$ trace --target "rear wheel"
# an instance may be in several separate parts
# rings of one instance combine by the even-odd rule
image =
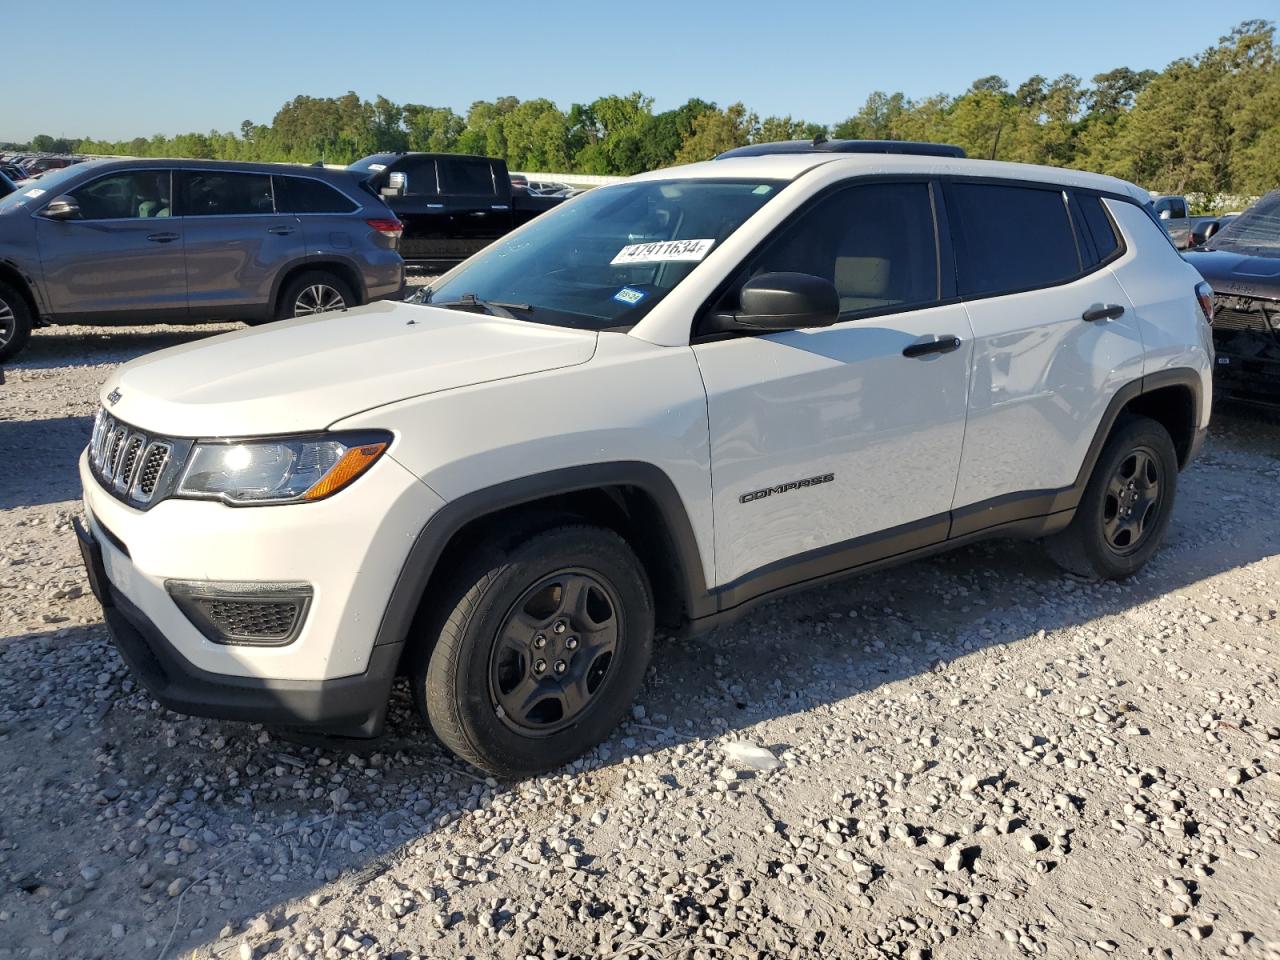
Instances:
[[[33,319],[27,302],[18,291],[8,284],[0,282],[0,361],[7,360],[21,351],[29,339],[33,325]]]
[[[650,656],[654,626],[653,600],[645,572],[628,544],[614,532],[597,527],[563,526],[531,537],[510,550],[491,549],[462,570],[443,598],[421,656],[413,671],[414,698],[439,739],[455,753],[475,766],[500,776],[522,776],[551,770],[573,759],[604,739],[622,718],[639,689]]]
[[[277,308],[276,320],[342,310],[358,305],[358,301],[349,284],[333,272],[316,270],[303,272],[288,282],[281,293]]]
[[[1139,570],[1159,547],[1170,521],[1178,475],[1177,456],[1169,433],[1160,423],[1145,417],[1130,417],[1121,422],[1108,440],[1096,464],[1072,523],[1063,531],[1045,541],[1049,554],[1060,566],[1078,575],[1106,579],[1121,579]]]

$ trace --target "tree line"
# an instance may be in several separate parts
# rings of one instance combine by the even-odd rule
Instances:
[[[857,112],[831,127],[790,116],[760,116],[739,102],[724,107],[695,98],[674,109],[655,113],[653,99],[639,92],[606,96],[562,110],[548,99],[521,100],[513,96],[473,103],[463,116],[448,107],[394,102],[382,96],[366,101],[353,92],[339,97],[298,96],[284,105],[268,125],[245,121],[238,131],[181,134],[123,141],[33,139],[31,149],[80,153],[344,164],[370,153],[407,150],[471,153],[504,158],[512,170],[627,175],[676,163],[699,161],[744,144],[820,136],[946,142],[960,145],[973,157],[1049,164],[1104,172],[1165,192],[1259,194],[1280,185],[1280,50],[1273,21],[1246,21],[1201,54],[1175,61],[1159,72],[1121,67],[1095,75],[1089,83],[1070,73],[1051,79],[1036,75],[1012,88],[1001,76],[980,77],[965,92],[912,99],[901,93],[873,92]]]

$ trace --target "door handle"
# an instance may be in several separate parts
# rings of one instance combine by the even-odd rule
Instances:
[[[290,235],[295,232],[295,228],[291,226],[274,226],[267,229],[267,232],[274,235],[285,236]]]
[[[1102,320],[1115,320],[1124,314],[1125,308],[1121,305],[1113,304],[1091,307],[1085,310],[1082,315],[1082,319],[1087,322],[1094,322]]]
[[[483,217],[487,215],[487,211],[472,211],[469,215],[473,217]]]
[[[959,348],[962,342],[959,337],[951,335],[938,336],[925,340],[918,341],[905,347],[902,352],[904,357],[913,358],[918,358],[936,354],[949,353]]]
[[[146,238],[149,242],[163,243],[169,243],[179,239],[179,234],[168,232],[149,234]]]

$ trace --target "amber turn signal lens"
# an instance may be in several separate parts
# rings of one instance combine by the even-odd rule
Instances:
[[[307,501],[322,499],[340,490],[368,469],[379,457],[387,447],[387,443],[374,443],[350,448],[318,482],[305,492],[300,499]]]

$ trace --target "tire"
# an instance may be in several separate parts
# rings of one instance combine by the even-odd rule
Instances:
[[[280,320],[350,308],[358,305],[358,299],[347,281],[330,271],[312,270],[300,273],[285,285],[278,298],[275,319]],[[314,304],[319,309],[304,309],[304,304]]]
[[[32,332],[33,320],[29,306],[25,298],[11,285],[0,282],[0,363],[17,355],[25,346]]]
[[[479,768],[500,777],[520,777],[552,770],[572,760],[607,737],[623,717],[638,692],[651,655],[654,627],[654,606],[648,578],[630,546],[616,533],[597,526],[560,526],[529,537],[510,549],[492,543],[459,571],[430,620],[411,674],[415,703],[439,739],[458,756]],[[611,652],[606,651],[611,623],[613,632]]]
[[[1131,416],[1119,421],[1102,450],[1070,526],[1044,541],[1051,558],[1069,572],[1094,579],[1122,579],[1140,570],[1160,546],[1171,518],[1178,477],[1178,459],[1169,433],[1160,423],[1145,417]]]

